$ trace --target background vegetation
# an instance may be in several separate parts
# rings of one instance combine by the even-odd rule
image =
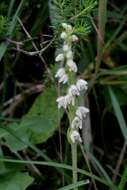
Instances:
[[[8,0],[4,1],[0,1],[0,169],[0,190],[20,190],[59,189],[64,190],[71,189],[75,186],[80,186],[79,189],[98,189],[127,190],[127,128],[126,124],[127,98],[127,67],[126,63],[127,59],[127,2],[118,0],[102,0],[98,1],[90,0],[59,0],[47,1],[39,0],[25,1]],[[79,181],[76,185],[72,185],[71,168],[71,158],[70,147],[67,141],[66,132],[68,121],[65,113],[59,112],[56,105],[56,97],[59,92],[59,88],[54,80],[54,74],[58,66],[54,60],[55,54],[59,51],[60,43],[59,37],[62,22],[66,22],[72,24],[75,28],[76,33],[80,39],[77,44],[74,50],[76,55],[75,58],[79,68],[79,75],[89,82],[89,90],[88,95],[84,99],[90,107],[90,114],[87,125],[82,135],[84,140],[84,144],[78,147],[78,154]],[[86,183],[88,178],[91,183]]]

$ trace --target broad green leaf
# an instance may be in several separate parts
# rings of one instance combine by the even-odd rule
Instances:
[[[15,173],[11,173],[0,178],[0,190],[24,190],[33,182],[33,178],[28,175],[28,173],[25,173],[17,172]]]
[[[127,140],[127,127],[126,123],[124,119],[124,117],[121,110],[120,105],[112,89],[110,87],[109,89],[109,93],[110,95],[113,108],[116,115],[116,117],[118,121],[121,131],[125,140],[126,142]]]
[[[20,141],[26,142],[26,146],[29,143],[36,144],[44,142],[50,137],[52,136],[54,132],[58,127],[60,118],[58,118],[58,112],[56,102],[56,96],[57,98],[56,92],[54,88],[54,86],[48,88],[39,96],[37,98],[27,115],[26,114],[22,120],[21,120],[20,124],[16,123],[9,125],[9,128],[14,130],[19,138],[22,140]],[[0,138],[4,138],[5,139],[7,144],[12,150],[16,151],[24,149],[25,147],[24,143],[21,142],[12,135],[2,129],[0,129]]]

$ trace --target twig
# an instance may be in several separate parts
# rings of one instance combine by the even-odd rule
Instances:
[[[20,94],[16,95],[15,97],[10,99],[3,104],[3,107],[9,106],[8,108],[3,111],[1,115],[3,116],[12,115],[13,115],[14,111],[19,104],[24,101],[26,97],[32,94],[38,93],[41,92],[44,86],[40,84],[39,85],[35,85],[30,88],[25,90]]]
[[[105,32],[106,16],[107,4],[107,0],[100,0],[99,3],[98,18],[98,25],[99,35],[97,37],[97,57],[96,64],[95,73],[96,75],[98,71],[101,63],[102,55],[103,51],[104,39]],[[100,37],[101,35],[101,39]]]
[[[44,59],[40,53],[38,53],[38,54],[46,69],[50,77],[51,81],[55,82],[54,81],[54,77],[53,77],[51,72],[46,63]],[[22,22],[18,16],[17,19],[25,33],[29,39],[32,39],[31,35],[29,34]],[[34,42],[32,40],[32,44],[35,50],[38,52],[39,50]]]
[[[114,175],[112,179],[113,182],[115,182],[120,169],[124,156],[125,153],[127,148],[127,143],[125,142],[122,149],[119,157],[117,162],[115,170]]]

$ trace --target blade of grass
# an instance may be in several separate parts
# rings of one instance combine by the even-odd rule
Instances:
[[[16,0],[11,0],[9,6],[7,17],[9,18],[11,14],[15,1]]]
[[[112,104],[114,111],[116,115],[117,120],[119,124],[121,131],[126,142],[127,142],[127,126],[123,115],[121,110],[120,105],[111,87],[108,88],[111,99]]]
[[[64,164],[54,162],[38,161],[32,161],[28,160],[30,161],[22,160],[10,159],[0,158],[0,162],[8,162],[12,163],[27,164],[31,164],[29,163],[38,165],[49,166],[59,168],[70,170],[72,170],[72,166]],[[113,189],[114,190],[118,190],[118,188],[114,185],[113,185],[110,183],[99,177],[95,175],[91,174],[85,170],[81,169],[78,168],[78,173],[82,174],[88,177],[92,177],[93,178],[99,182]]]
[[[3,42],[2,44],[1,42],[0,49],[0,62],[5,53],[7,49],[8,45],[7,43]]]
[[[123,173],[121,180],[118,187],[119,187],[119,190],[124,190],[125,188],[125,186],[127,182],[127,166],[126,166]]]
[[[78,187],[89,184],[89,180],[83,180],[81,181],[80,181],[75,184],[71,184],[64,187],[57,189],[60,190],[68,190],[73,189],[77,187]]]
[[[90,153],[90,157],[93,164],[96,169],[97,166],[97,169],[101,176],[110,183],[112,183],[112,181],[109,176],[105,170],[96,158],[95,156]]]

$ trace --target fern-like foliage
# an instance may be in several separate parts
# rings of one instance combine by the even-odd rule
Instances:
[[[3,37],[5,35],[7,27],[7,21],[6,17],[2,16],[0,16],[0,37]]]
[[[75,26],[75,29],[76,33],[87,34],[91,31],[91,27],[89,19],[89,16],[93,10],[97,3],[96,0],[50,0],[49,6],[50,8],[50,14],[51,22],[53,27],[56,28],[63,22],[69,23],[74,26]]]

